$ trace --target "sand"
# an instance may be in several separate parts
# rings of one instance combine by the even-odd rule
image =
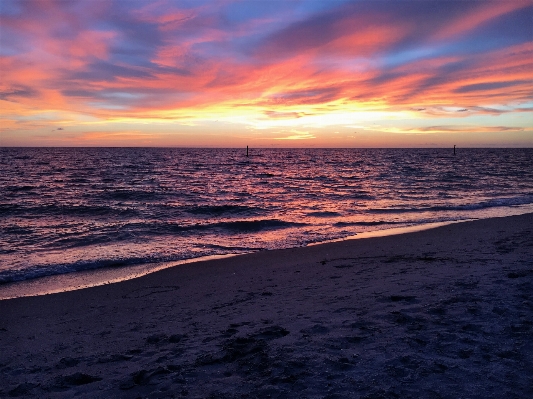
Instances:
[[[64,293],[0,301],[0,397],[57,398],[501,398],[532,398],[533,390],[533,214],[460,223],[421,232],[324,244],[310,247],[258,253],[212,261],[184,265],[125,282]]]

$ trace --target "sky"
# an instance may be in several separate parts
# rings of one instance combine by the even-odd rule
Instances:
[[[156,0],[0,0],[0,146],[103,146],[258,147],[533,147],[533,0],[453,0],[375,0],[371,1],[255,0]]]

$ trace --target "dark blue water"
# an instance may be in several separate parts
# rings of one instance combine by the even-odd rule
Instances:
[[[533,149],[459,149],[456,155],[449,149],[252,149],[248,158],[244,149],[72,148],[0,148],[0,283],[93,269],[172,261],[206,256],[300,246],[354,235],[365,231],[425,223],[507,215],[511,213],[533,211]]]

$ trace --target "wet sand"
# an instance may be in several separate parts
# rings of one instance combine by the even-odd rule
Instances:
[[[415,233],[331,243],[304,248],[264,252],[179,266],[129,281],[65,293],[0,301],[0,397],[42,398],[502,398],[533,398],[533,214],[460,223]]]

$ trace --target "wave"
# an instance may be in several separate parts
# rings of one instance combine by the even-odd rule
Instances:
[[[6,191],[15,192],[20,192],[31,191],[37,188],[39,188],[38,186],[26,185],[14,185],[16,186],[10,185],[12,186],[7,186],[5,187]]]
[[[334,224],[335,227],[339,227],[358,226],[371,226],[388,225],[401,224],[405,224],[405,222],[385,221],[363,221],[359,222],[338,222]]]
[[[288,228],[293,227],[305,226],[305,223],[288,222],[277,219],[263,219],[261,220],[241,220],[217,222],[213,223],[182,225],[175,223],[142,223],[140,227],[144,225],[150,230],[159,234],[194,231],[219,230],[225,230],[232,233],[259,232],[257,231]]]
[[[400,208],[375,208],[367,210],[369,213],[380,214],[405,213],[430,212],[457,211],[477,210],[496,207],[503,207],[533,204],[533,195],[527,195],[525,196],[514,197],[496,198],[476,203],[453,205],[441,205],[425,207],[420,207],[414,208],[410,207]]]
[[[80,261],[72,263],[57,264],[51,265],[35,265],[31,267],[22,269],[0,271],[0,284],[6,284],[14,282],[35,279],[55,275],[107,268],[115,268],[139,265],[152,263],[156,263],[181,260],[181,258],[163,257],[159,258],[153,257],[137,257],[133,258],[102,259],[87,261]]]
[[[250,213],[252,214],[264,212],[265,210],[261,208],[248,206],[225,204],[227,205],[200,205],[191,207],[187,207],[183,210],[191,214],[200,215],[214,215],[219,216],[225,214],[233,214]]]
[[[222,230],[231,233],[238,233],[257,232],[265,230],[271,230],[305,226],[305,223],[288,222],[277,219],[265,219],[261,220],[244,220],[228,221],[211,223],[188,225],[182,225],[171,223],[157,223],[153,225],[155,231],[159,233],[163,233],[166,231],[169,233],[198,231],[215,230]]]
[[[327,218],[330,217],[335,217],[342,216],[341,214],[337,212],[327,211],[315,211],[317,212],[312,212],[306,213],[306,216],[319,217]]]
[[[71,232],[60,237],[55,236],[50,238],[46,243],[40,244],[44,249],[64,249],[119,242],[135,241],[140,237],[169,236],[177,235],[184,236],[195,236],[199,233],[212,233],[216,235],[227,235],[257,233],[263,231],[305,226],[305,223],[288,222],[277,219],[265,219],[261,220],[245,220],[227,221],[211,223],[183,224],[168,222],[158,222],[154,221],[144,222],[116,223],[93,231],[77,232]]]
[[[204,248],[212,249],[216,250],[229,251],[233,253],[238,252],[242,252],[261,251],[267,249],[263,247],[255,247],[235,246],[231,246],[215,244],[205,244],[201,246]]]
[[[121,189],[110,189],[105,191],[102,195],[103,198],[108,199],[122,201],[147,201],[159,199],[166,194],[160,191],[152,190],[143,190]]]
[[[2,229],[2,233],[4,234],[13,235],[27,235],[34,234],[36,230],[29,228],[27,228],[15,225],[8,225]]]
[[[80,205],[69,205],[51,204],[39,206],[29,206],[14,204],[0,204],[0,215],[8,216],[15,215],[32,215],[45,216],[54,215],[77,216],[107,216],[130,217],[137,216],[138,212],[132,208],[122,208],[110,206]]]
[[[150,265],[162,263],[175,262],[207,256],[213,255],[247,253],[251,251],[260,251],[266,249],[262,247],[228,246],[212,244],[202,245],[203,251],[191,253],[159,256],[155,255],[133,257],[129,258],[121,257],[104,259],[82,260],[70,263],[46,264],[38,264],[20,269],[0,270],[0,285],[21,281],[36,279],[49,276],[103,269],[124,268],[135,266]]]
[[[348,197],[353,199],[360,200],[370,200],[368,201],[375,200],[376,198],[376,196],[371,194],[362,192],[363,193],[352,192],[347,194]]]
[[[265,173],[260,173],[256,174],[256,177],[261,178],[265,178],[278,177],[280,176],[273,173],[267,172],[263,172]]]
[[[255,232],[266,230],[282,229],[286,228],[295,227],[299,227],[307,225],[306,223],[288,222],[276,219],[268,219],[264,220],[239,221],[225,222],[221,222],[210,225],[215,228],[219,228],[238,233]]]

